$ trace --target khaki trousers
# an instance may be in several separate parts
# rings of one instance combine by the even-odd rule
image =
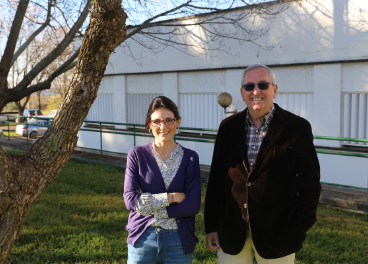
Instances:
[[[273,259],[265,259],[260,256],[257,252],[253,243],[252,237],[250,235],[249,229],[248,227],[247,238],[244,247],[241,252],[237,255],[230,255],[223,252],[221,248],[218,251],[218,263],[221,264],[253,264],[254,256],[256,259],[258,264],[294,264],[295,253],[289,255],[281,258]]]

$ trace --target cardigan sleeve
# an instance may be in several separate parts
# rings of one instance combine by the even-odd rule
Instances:
[[[184,217],[196,215],[199,211],[201,202],[201,185],[200,172],[199,159],[197,153],[193,152],[196,153],[190,159],[188,166],[192,166],[191,168],[187,168],[188,174],[185,176],[188,177],[186,181],[186,185],[184,189],[184,192],[186,196],[185,200],[180,203],[174,203],[167,207],[166,208],[169,219],[170,218]]]
[[[142,191],[139,184],[139,169],[138,158],[136,152],[132,149],[131,149],[128,154],[125,174],[124,189],[124,201],[127,209],[131,211],[135,211],[138,202],[141,196],[142,192]]]

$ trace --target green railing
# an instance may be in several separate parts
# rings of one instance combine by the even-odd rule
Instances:
[[[137,128],[144,128],[144,125],[140,124],[128,123],[102,122],[96,121],[90,121],[86,120],[83,122],[90,124],[98,124],[99,129],[91,129],[81,128],[80,131],[99,132],[100,134],[100,154],[102,155],[103,152],[119,154],[128,154],[126,153],[107,151],[103,150],[102,145],[102,133],[112,134],[127,135],[133,136],[133,142],[136,147],[136,137],[153,137],[153,135],[149,133],[137,132]],[[177,140],[190,141],[208,143],[215,143],[215,140],[207,139],[198,139],[191,137],[184,137],[176,135],[174,137],[175,142]],[[103,125],[126,126],[131,127],[132,132],[126,131],[113,131],[106,129],[104,130],[102,129]],[[216,132],[217,134],[217,129],[206,129],[196,128],[180,127],[181,130],[204,132]],[[82,149],[85,147],[77,147]],[[84,148],[87,149],[92,149],[90,148]]]
[[[29,144],[29,139],[30,141],[29,134],[29,130],[28,126],[33,125],[31,126],[42,127],[48,127],[50,126],[53,119],[54,118],[39,116],[23,116],[7,114],[1,114],[0,116],[6,116],[8,120],[0,121],[0,123],[6,123],[8,128],[8,137],[7,135],[8,141],[12,138],[20,138],[18,137],[10,136],[10,126],[25,125],[26,127],[26,140],[26,144]],[[9,117],[17,118],[21,118],[25,120],[25,122],[23,122],[9,121]],[[39,120],[45,120],[49,121],[47,125],[42,125],[37,122]],[[33,118],[36,122],[31,121]],[[15,124],[17,125],[10,125],[12,124],[16,123]],[[21,136],[24,134],[20,135]]]
[[[144,125],[140,124],[128,123],[104,122],[96,121],[89,121],[85,120],[84,122],[90,124],[98,124],[98,129],[85,128],[81,128],[80,131],[96,132],[100,133],[100,149],[81,147],[77,147],[81,149],[98,150],[102,156],[103,152],[108,153],[121,154],[126,155],[127,153],[108,151],[103,149],[103,139],[102,134],[110,134],[127,135],[133,137],[134,146],[136,146],[136,137],[153,137],[151,133],[137,132],[137,128],[144,128]],[[335,155],[349,156],[356,157],[368,158],[368,154],[362,153],[358,153],[334,150],[316,149],[316,153]],[[314,139],[357,142],[364,143],[368,143],[368,139],[348,138],[340,137],[318,136],[314,136]],[[215,139],[200,139],[192,137],[186,137],[175,135],[173,140],[179,140],[196,142],[209,143],[215,143]],[[218,129],[204,129],[198,128],[180,127],[181,130],[192,131],[201,133],[206,132],[217,133]],[[104,125],[121,126],[127,126],[131,128],[124,131],[119,131],[108,129],[103,129]],[[26,122],[24,123],[16,123],[19,124],[24,124],[26,125],[30,123],[26,120],[30,118],[30,117],[12,115],[1,114],[1,116],[16,117],[25,118]],[[350,186],[321,182],[327,184],[359,189],[368,190],[368,188],[363,188],[359,187]],[[8,123],[8,139],[10,141],[9,124],[15,122],[9,121],[2,121],[2,123]],[[50,120],[50,118],[42,117],[33,117],[31,118],[39,119]],[[29,143],[28,130],[27,128],[27,141],[27,145]],[[44,125],[32,124],[38,126],[42,126]],[[202,166],[208,166],[207,164]],[[368,180],[367,182],[367,187],[368,187]]]

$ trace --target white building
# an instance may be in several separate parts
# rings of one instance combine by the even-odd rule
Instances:
[[[232,95],[233,103],[228,109],[244,110],[245,105],[240,96],[241,74],[247,66],[257,63],[265,64],[275,71],[279,90],[275,102],[284,108],[307,119],[312,125],[314,135],[339,137],[368,138],[368,13],[368,2],[364,0],[318,0],[292,4],[290,8],[274,19],[261,22],[270,29],[269,33],[257,41],[262,45],[276,45],[271,51],[263,50],[250,43],[241,45],[237,42],[229,40],[225,43],[236,56],[221,52],[210,52],[205,56],[190,56],[171,48],[166,49],[157,55],[137,47],[133,48],[133,52],[142,53],[142,65],[138,65],[132,58],[126,56],[119,47],[111,57],[96,100],[86,120],[127,123],[143,123],[150,102],[156,95],[164,95],[172,99],[179,106],[183,127],[216,128],[224,117],[223,110],[217,103],[217,96],[224,91]],[[319,154],[321,169],[322,182],[367,188],[368,160],[363,158]],[[107,134],[103,138],[104,150],[127,152],[133,144],[131,137]],[[196,150],[200,156],[201,164],[210,164],[214,144],[183,141],[181,144]],[[357,147],[368,153],[368,143],[358,143],[324,140],[315,140],[315,146],[338,148]],[[92,132],[80,132],[79,146],[99,148],[99,135],[92,136]],[[146,144],[151,140],[147,138],[137,138],[137,144]]]

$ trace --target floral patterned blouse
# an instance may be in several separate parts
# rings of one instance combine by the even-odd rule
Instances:
[[[175,218],[169,218],[166,209],[167,206],[169,206],[169,202],[167,197],[167,193],[154,194],[148,193],[142,193],[136,207],[136,212],[142,215],[154,214],[154,220],[149,224],[152,226],[159,226],[165,229],[170,229],[170,230],[178,228],[176,223]],[[165,184],[166,190],[168,189],[177,172],[182,161],[183,156],[184,152],[181,146],[178,143],[177,146],[171,153],[168,160],[164,161],[155,149],[154,142],[152,144],[152,151],[154,155],[162,176]]]

